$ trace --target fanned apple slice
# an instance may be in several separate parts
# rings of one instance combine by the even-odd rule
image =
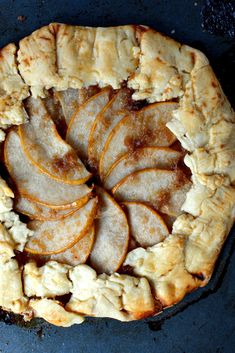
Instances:
[[[164,240],[169,234],[168,228],[160,215],[150,207],[142,203],[138,202],[126,202],[122,204],[124,204],[127,211],[127,218],[129,223],[130,231],[131,235],[138,244],[142,247],[149,247],[154,245]]]
[[[60,181],[70,184],[81,184],[87,181],[91,175],[77,156],[74,150],[60,137],[52,120],[48,114],[42,100],[39,99],[29,98],[26,105],[30,118],[30,122],[19,127],[19,131],[21,139],[22,146],[27,157],[37,168],[54,179]]]
[[[65,218],[73,213],[78,209],[73,207],[66,209],[57,210],[44,205],[39,204],[23,196],[20,195],[16,198],[14,206],[15,210],[22,214],[26,215],[32,219],[43,220],[41,221],[52,220],[57,220]]]
[[[88,152],[89,162],[93,169],[98,169],[99,159],[107,138],[110,132],[113,128],[122,118],[128,114],[129,101],[131,96],[130,89],[124,88],[118,91],[118,92],[103,109],[97,116],[94,122],[89,136],[88,147]]]
[[[76,109],[78,108],[79,104],[79,89],[68,88],[67,90],[55,92],[55,95],[59,101],[61,105],[65,118],[67,125],[68,125],[71,118]]]
[[[80,264],[85,263],[91,252],[94,243],[95,237],[95,231],[94,226],[88,230],[87,234],[83,237],[74,245],[70,248],[61,253],[57,254],[50,255],[50,257],[46,260],[52,260],[56,261],[60,263],[67,264],[72,266],[76,266]]]
[[[78,89],[68,88],[67,90],[55,92],[56,97],[57,97],[60,102],[63,112],[68,126],[73,115],[79,106],[85,102],[88,99],[95,94],[98,93],[99,89],[98,86],[89,86],[91,87]]]
[[[93,96],[82,105],[78,109],[73,116],[68,127],[66,136],[66,140],[75,150],[81,159],[87,162],[88,158],[88,140],[92,125],[97,115],[104,107],[109,101],[111,90],[110,88],[105,88],[100,92],[94,96]]]
[[[75,212],[70,216],[62,220],[50,221],[42,221],[34,220],[28,223],[28,228],[34,231],[34,233],[27,243],[25,247],[25,251],[35,254],[47,255],[60,253],[70,248],[82,238],[89,230],[92,226],[93,221],[97,211],[98,200],[97,198],[93,198],[84,206]]]
[[[143,169],[149,168],[168,169],[172,169],[176,167],[179,161],[183,154],[167,147],[150,147],[144,147],[138,148],[132,152],[127,153],[116,162],[112,166],[107,174],[104,181],[104,185],[106,189],[111,189],[122,179],[128,175],[136,171]]]
[[[62,183],[50,178],[35,167],[26,157],[22,148],[19,135],[16,130],[11,130],[8,134],[4,146],[4,157],[5,163],[10,175],[15,183],[19,193],[27,198],[40,204],[44,204],[53,208],[62,209],[74,207],[80,207],[86,203],[89,199],[92,191],[86,184],[78,185],[73,185]]]
[[[71,247],[64,251],[60,253],[48,255],[34,254],[28,254],[29,258],[34,260],[43,264],[47,262],[48,261],[56,261],[60,263],[67,264],[71,266],[76,266],[78,265],[86,262],[91,252],[94,243],[95,237],[95,231],[94,226],[91,226],[91,227],[86,234]]]
[[[165,103],[156,103],[148,106],[135,113],[130,114],[129,116],[125,116],[114,128],[111,132],[106,142],[100,157],[99,172],[101,180],[105,177],[112,165],[127,152],[133,152],[136,148],[146,146],[155,146],[166,147],[171,145],[176,139],[176,138],[166,126],[166,123],[170,121],[172,117],[172,111],[177,108],[178,104],[173,102],[169,102]]]
[[[99,206],[97,218],[95,221],[95,233],[96,238],[90,257],[91,265],[100,273],[112,273],[118,270],[124,260],[127,251],[129,238],[129,229],[127,219],[125,213],[115,201],[106,191],[97,186],[96,190],[99,200]]]
[[[172,171],[153,168],[151,169],[147,169],[141,170],[129,175],[120,181],[113,189],[114,197],[121,201],[137,201],[146,203],[158,210],[169,215],[178,216],[181,212],[181,207],[186,197],[186,193],[190,190],[191,183],[182,172],[183,171],[177,170]]]

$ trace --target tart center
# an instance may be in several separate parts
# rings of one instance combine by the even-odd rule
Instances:
[[[24,250],[28,257],[42,263],[52,260],[73,266],[87,262],[99,273],[114,273],[120,269],[128,251],[138,247],[146,248],[162,241],[170,234],[174,220],[181,213],[181,209],[191,185],[189,171],[183,162],[185,152],[171,131],[167,128],[167,124],[172,118],[172,113],[178,106],[177,101],[148,104],[144,101],[132,101],[132,91],[125,87],[115,91],[109,87],[100,89],[97,85],[85,89],[69,89],[61,92],[50,91],[45,99],[28,98],[24,103],[29,117],[28,123],[9,130],[4,147],[4,161],[16,195],[14,209],[26,219],[28,227],[34,231]]]

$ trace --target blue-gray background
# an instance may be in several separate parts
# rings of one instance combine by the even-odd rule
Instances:
[[[234,232],[229,238],[218,264],[216,273],[209,285],[188,297],[184,302],[158,318],[136,322],[124,324],[111,320],[89,320],[84,324],[66,329],[53,327],[49,325],[43,324],[29,330],[0,322],[0,353],[27,353],[32,352],[39,353],[130,353],[134,352],[151,353],[235,353],[235,275]],[[229,98],[234,101],[234,40],[223,37],[219,37],[202,31],[200,11],[203,1],[177,0],[148,0],[112,0],[108,1],[100,0],[66,0],[51,0],[47,1],[39,0],[0,0],[0,46],[19,39],[41,26],[50,22],[55,21],[84,25],[103,26],[132,23],[149,25],[183,42],[203,50],[208,56]],[[24,21],[19,21],[19,16],[24,16]]]

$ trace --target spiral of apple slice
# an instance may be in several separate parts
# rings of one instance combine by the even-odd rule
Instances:
[[[160,215],[154,210],[148,206],[140,202],[124,202],[125,210],[126,208],[127,217],[130,229],[130,233],[139,246],[146,248],[154,245],[164,240],[169,234],[168,228]]]
[[[167,147],[171,145],[176,139],[172,132],[166,127],[166,123],[172,119],[172,111],[177,108],[178,104],[173,102],[165,102],[161,103],[156,103],[148,106],[135,113],[128,114],[120,121],[115,126],[110,133],[100,156],[99,168],[99,172],[101,180],[105,180],[104,179],[112,165],[127,152],[133,152],[136,148],[150,146]]]
[[[65,209],[55,209],[48,206],[43,205],[29,199],[24,196],[20,195],[18,195],[15,199],[14,207],[18,212],[23,214],[27,216],[32,219],[43,220],[43,221],[50,220],[56,220],[65,218],[75,212],[78,208],[79,207],[72,207]]]
[[[57,209],[64,209],[74,207],[80,207],[86,203],[91,196],[92,191],[86,184],[78,185],[72,185],[57,181],[49,177],[38,169],[29,161],[24,153],[20,139],[17,130],[11,130],[8,134],[4,146],[4,157],[5,163],[10,175],[14,182],[19,193],[32,201]]]
[[[111,90],[110,88],[105,88],[100,92],[92,97],[82,105],[79,108],[74,114],[69,124],[66,136],[66,140],[75,150],[81,159],[87,161],[88,159],[88,144],[90,132],[93,124],[98,114],[104,107],[108,103]]]
[[[109,190],[113,188],[117,184],[125,177],[130,174],[139,170],[148,168],[171,169],[176,168],[177,164],[182,156],[182,153],[179,152],[167,147],[159,147],[152,146],[148,147],[141,147],[132,152],[127,153],[122,157],[114,163],[106,175],[104,182],[104,186]]]
[[[93,268],[100,273],[112,273],[118,270],[125,258],[127,251],[129,239],[129,228],[126,216],[123,210],[116,202],[106,191],[99,187],[96,187],[96,192],[99,199],[99,206],[96,220],[95,221],[95,226],[96,238],[90,257],[90,261]]]
[[[30,121],[26,124],[19,126],[19,132],[23,150],[27,157],[38,169],[52,178],[59,181],[70,184],[81,184],[87,181],[91,176],[83,164],[69,144],[66,143],[60,136],[57,131],[54,123],[48,113],[42,100],[40,99],[35,99],[31,97],[27,101],[26,105],[28,113],[30,117]]]
[[[60,253],[70,248],[80,240],[89,230],[91,228],[96,214],[98,201],[97,198],[93,198],[84,206],[75,212],[71,215],[62,220],[52,221],[39,221],[35,220],[28,222],[28,228],[34,231],[33,236],[29,240],[25,247],[25,251],[34,254],[48,255]]]
[[[116,199],[120,201],[137,201],[145,203],[151,206],[155,209],[172,216],[178,216],[181,212],[181,207],[185,201],[186,195],[191,186],[191,182],[186,177],[181,170],[164,170],[153,168],[148,169],[144,169],[131,174],[124,178],[112,190]]]

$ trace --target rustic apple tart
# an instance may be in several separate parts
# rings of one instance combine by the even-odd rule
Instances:
[[[20,41],[18,46],[10,44],[0,50],[0,121],[1,161],[0,198],[0,305],[4,310],[23,315],[25,320],[40,317],[55,325],[66,327],[84,321],[85,316],[108,317],[123,321],[135,320],[155,315],[178,302],[188,293],[207,284],[211,276],[220,251],[234,221],[235,191],[235,115],[206,57],[197,50],[177,42],[145,26],[124,26],[105,28],[82,27],[53,23],[36,31]]]

